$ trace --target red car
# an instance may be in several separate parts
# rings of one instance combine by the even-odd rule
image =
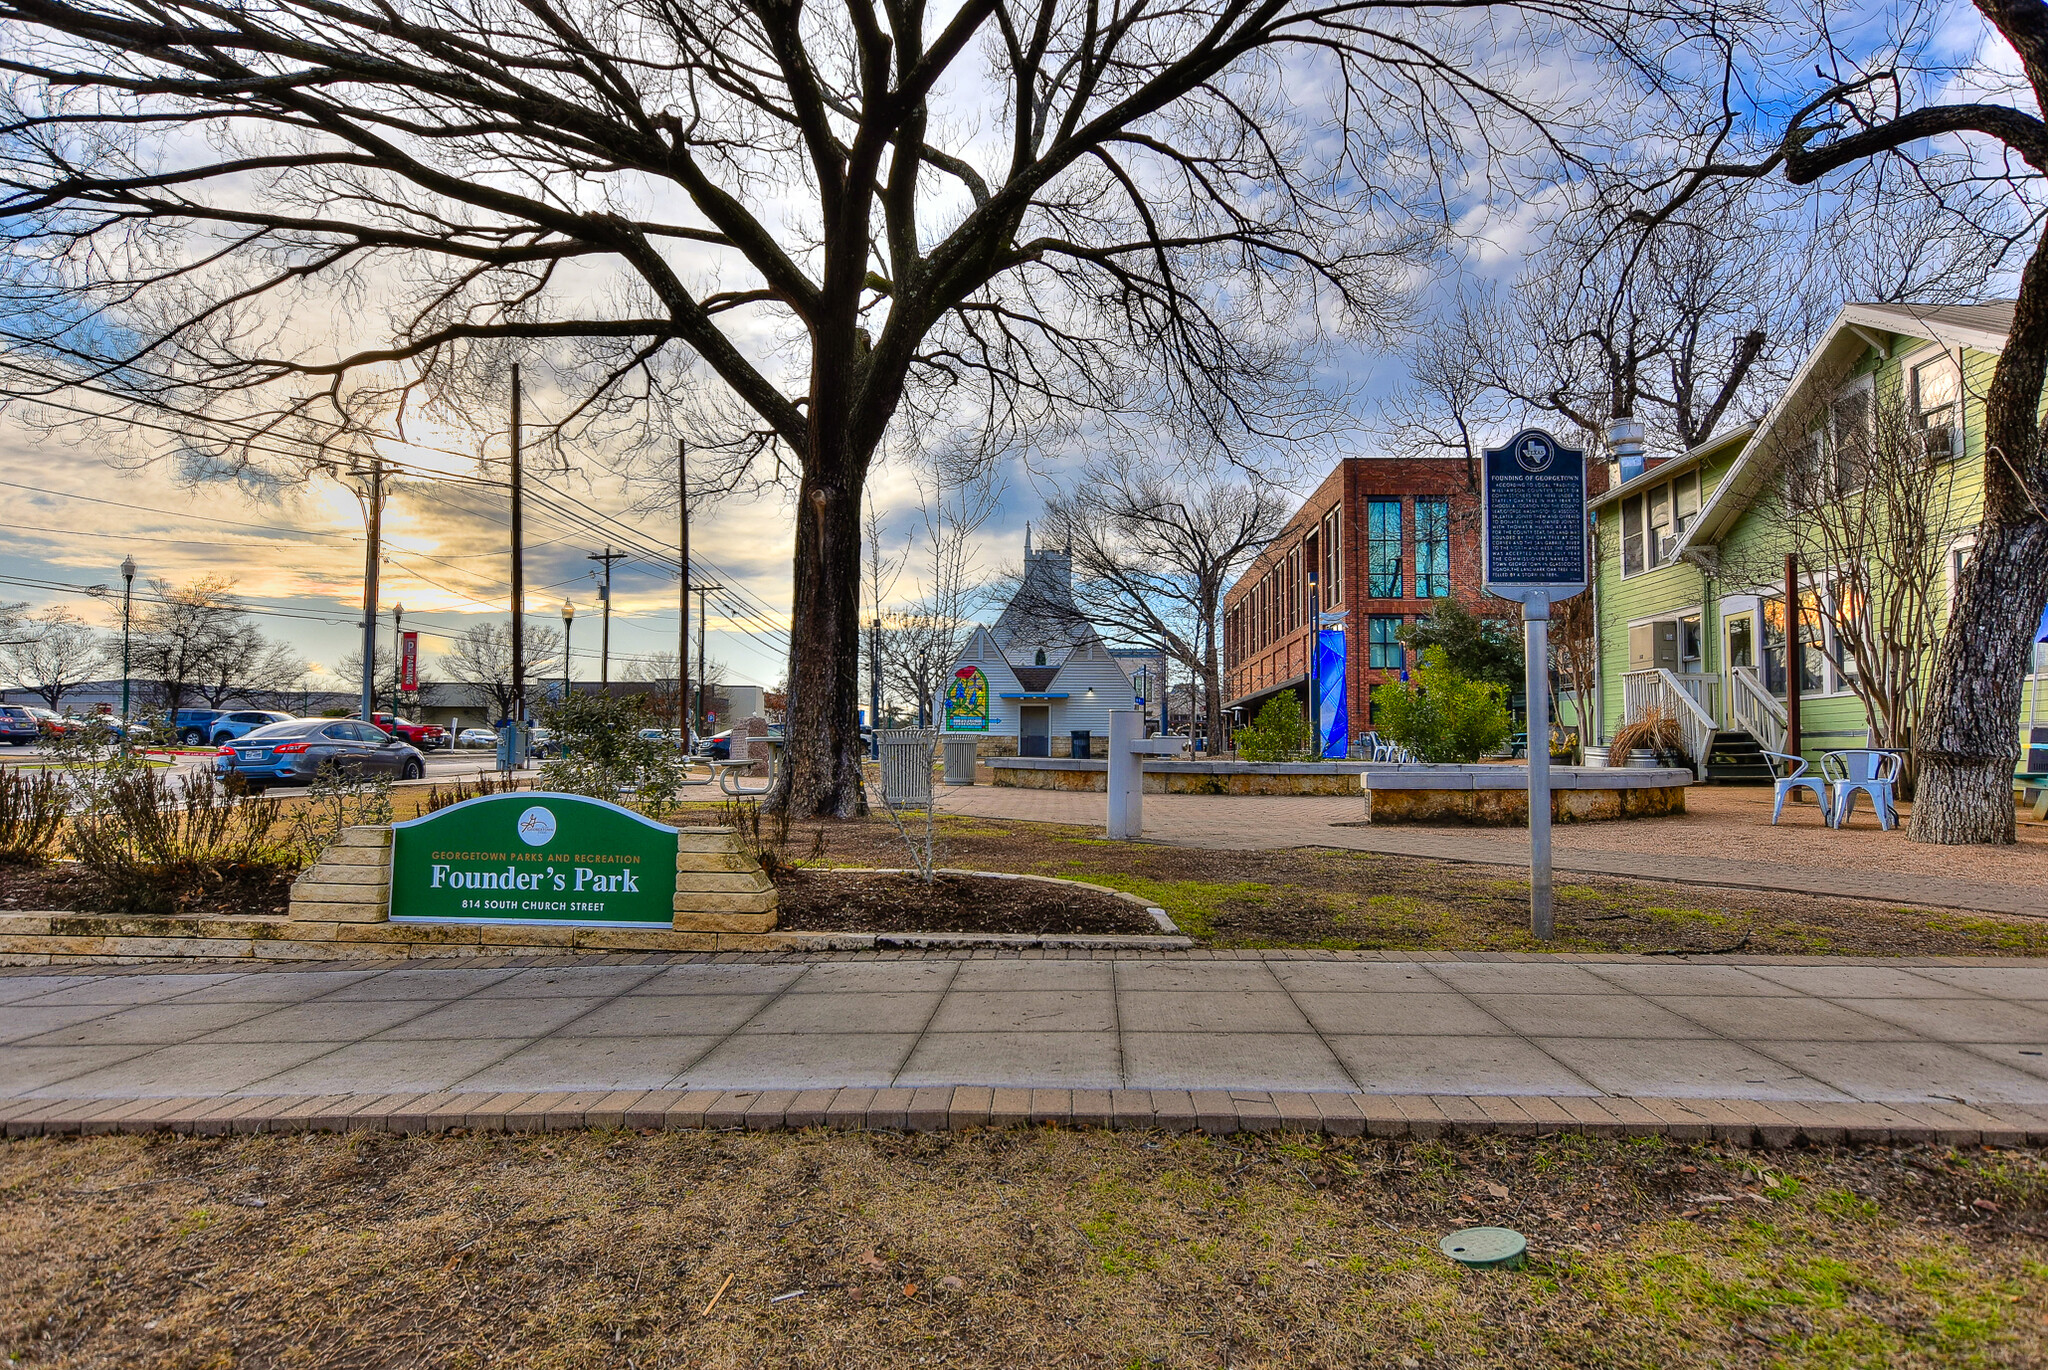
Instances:
[[[448,746],[450,741],[445,730],[436,725],[422,724],[399,718],[392,714],[379,712],[371,715],[370,721],[385,732],[397,736],[423,751]]]

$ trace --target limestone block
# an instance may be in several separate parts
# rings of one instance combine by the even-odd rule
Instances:
[[[417,945],[478,945],[484,928],[473,924],[416,924],[384,922],[371,923],[334,923],[325,925],[332,930],[332,940],[337,942],[382,943]]]
[[[311,885],[331,884],[388,887],[390,877],[388,867],[383,864],[371,865],[351,865],[334,862],[324,858],[303,873],[296,882]],[[363,852],[370,849],[351,849]]]
[[[709,932],[679,932],[667,927],[655,925],[644,928],[600,928],[578,929],[574,945],[578,949],[625,951],[699,951],[716,949],[716,935]]]
[[[388,906],[383,902],[338,902],[322,900],[302,900],[295,898],[290,906],[292,923],[311,922],[334,923],[375,923],[388,921]]]
[[[332,845],[319,856],[319,864],[323,866],[339,866],[372,867],[388,871],[391,859],[389,846],[377,847],[347,845],[343,842]]]
[[[678,852],[676,870],[680,873],[692,872],[741,871],[755,869],[757,864],[751,857],[736,849],[718,851]]]
[[[0,914],[0,936],[12,934],[47,935],[51,930],[51,916],[46,914],[22,913]]]
[[[738,909],[725,911],[698,910],[676,915],[674,926],[677,932],[762,933],[773,931],[776,925],[776,915],[771,904],[766,910],[752,911]]]
[[[721,891],[678,893],[673,902],[673,909],[679,915],[698,911],[719,912],[735,911],[744,912],[757,912],[774,909],[777,905],[777,894],[771,887],[763,890],[745,891]]]
[[[487,950],[495,948],[573,948],[576,935],[580,931],[577,927],[540,924],[488,924],[479,926],[480,944]]]
[[[678,852],[717,852],[737,850],[737,838],[735,830],[729,827],[686,827],[678,831]]]
[[[1552,792],[1553,821],[1561,823],[1614,820],[1623,817],[1623,795],[1630,792],[1622,790],[1564,790]]]
[[[392,844],[392,833],[389,825],[365,825],[344,828],[337,845],[347,847],[389,848]]]
[[[325,960],[329,959],[402,960],[408,953],[408,945],[333,941],[278,941],[253,943],[254,954],[258,959],[277,960]]]
[[[772,882],[766,874],[758,869],[747,871],[730,871],[718,873],[695,873],[679,874],[677,878],[677,899],[681,900],[709,893],[724,893],[728,894],[757,893],[774,889]]]

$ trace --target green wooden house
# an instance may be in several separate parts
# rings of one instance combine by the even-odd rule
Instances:
[[[1943,617],[1978,521],[1983,457],[1982,397],[2010,323],[2011,303],[1938,306],[1852,304],[1844,307],[1763,420],[1641,471],[1588,502],[1595,535],[1599,667],[1590,737],[1607,743],[1620,725],[1656,707],[1679,716],[1690,756],[1702,778],[1765,779],[1755,747],[1782,752],[1788,737],[1785,554],[1797,547],[1779,491],[1785,461],[1827,462],[1876,411],[1911,441],[1869,451],[1910,451],[1944,467],[1929,519],[1943,560],[1933,611]],[[1801,753],[1810,755],[1869,743],[1869,715],[1852,685],[1853,654],[1844,651],[1830,617],[1831,569],[1806,556],[1798,566]],[[2039,651],[2018,728],[2048,721]]]

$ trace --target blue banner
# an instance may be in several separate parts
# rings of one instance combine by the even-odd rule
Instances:
[[[1349,731],[1346,684],[1347,679],[1345,634],[1343,628],[1321,628],[1317,635],[1316,667],[1321,735],[1320,755],[1326,759],[1346,759],[1349,751]]]

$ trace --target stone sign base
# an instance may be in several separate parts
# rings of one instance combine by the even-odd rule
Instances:
[[[589,939],[604,934],[641,938],[676,933],[767,933],[776,927],[777,896],[770,878],[740,846],[735,829],[683,828],[677,835],[677,885],[671,929],[558,926],[510,922],[483,925],[485,945],[513,947],[581,946],[623,949],[628,943]],[[389,923],[391,828],[387,825],[349,827],[292,886],[288,922],[311,931],[311,937],[294,932],[296,940],[365,940],[341,933],[342,928]],[[428,942],[443,929],[441,924],[407,923],[403,930]],[[645,945],[634,941],[633,949],[706,949]],[[478,925],[449,924],[467,932],[474,941]],[[534,934],[557,935],[536,940]]]
[[[1483,826],[1528,826],[1528,770],[1522,766],[1401,766],[1375,769],[1361,778],[1365,793],[1365,824],[1464,824]],[[1552,768],[1552,822],[1563,823],[1627,819],[1684,813],[1685,787],[1695,779],[1690,771],[1577,767]]]

